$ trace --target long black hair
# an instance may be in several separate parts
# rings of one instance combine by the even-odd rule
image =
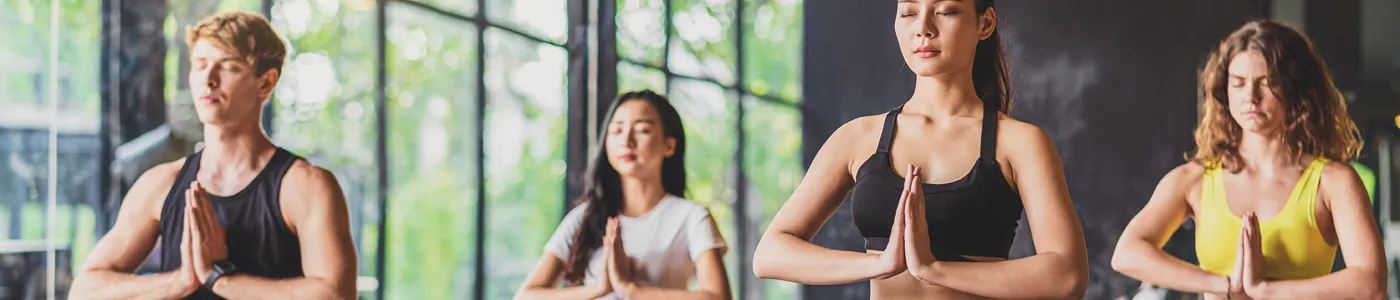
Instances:
[[[973,80],[976,93],[984,102],[995,101],[1000,111],[1009,114],[1013,104],[1011,93],[1011,85],[1009,65],[1001,39],[999,34],[1000,30],[995,30],[987,39],[979,41],[976,47],[972,73]],[[976,0],[975,4],[977,13],[980,16],[985,14],[989,8],[994,7],[994,0]]]
[[[578,229],[574,234],[568,257],[565,262],[564,278],[568,285],[578,285],[582,283],[591,256],[601,247],[607,219],[620,214],[623,202],[620,174],[610,165],[606,151],[607,127],[620,105],[628,101],[645,101],[655,109],[659,117],[664,136],[675,139],[675,149],[673,155],[664,159],[662,163],[661,180],[665,193],[682,197],[686,189],[686,174],[684,165],[685,139],[681,119],[676,110],[666,98],[649,90],[620,94],[611,105],[599,134],[594,150],[584,177],[584,192],[576,201],[576,205],[589,204],[585,211]]]

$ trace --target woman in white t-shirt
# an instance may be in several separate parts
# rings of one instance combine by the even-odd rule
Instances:
[[[722,259],[727,247],[706,207],[680,197],[686,189],[684,162],[685,140],[680,116],[665,98],[650,91],[622,94],[612,105],[605,129],[585,176],[585,190],[576,208],[569,212],[545,246],[544,253],[516,295],[515,299],[653,299],[731,299]],[[692,279],[698,279],[699,290],[688,290]]]

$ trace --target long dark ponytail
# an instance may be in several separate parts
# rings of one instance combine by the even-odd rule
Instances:
[[[606,136],[607,126],[620,105],[628,101],[645,101],[655,109],[659,116],[664,135],[676,140],[674,154],[662,161],[661,179],[664,191],[671,195],[683,196],[686,189],[686,182],[684,162],[685,140],[681,118],[675,109],[666,98],[649,90],[620,94],[610,106],[596,143],[584,177],[585,187],[582,196],[576,200],[576,205],[588,204],[581,221],[578,231],[574,234],[568,257],[565,263],[564,279],[568,285],[578,285],[582,283],[591,257],[601,245],[607,219],[620,214],[623,200],[620,176],[609,162],[606,150]]]
[[[1009,66],[1003,44],[1000,38],[1000,30],[995,30],[987,39],[979,41],[976,47],[972,73],[973,80],[976,93],[983,101],[997,103],[1000,111],[1009,114],[1013,105],[1011,94],[1011,84]],[[975,4],[977,13],[980,16],[986,13],[988,9],[994,7],[994,0],[977,0]]]

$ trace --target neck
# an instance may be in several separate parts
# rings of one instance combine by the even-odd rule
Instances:
[[[1260,173],[1265,176],[1272,176],[1287,168],[1298,166],[1299,162],[1295,160],[1282,138],[1276,136],[1245,132],[1242,136],[1238,150],[1241,159],[1242,169]]]
[[[647,178],[628,177],[624,176],[621,181],[623,196],[622,214],[626,216],[633,217],[644,215],[657,205],[666,195],[664,188],[659,176]]]
[[[977,114],[984,108],[982,101],[976,94],[975,87],[969,72],[955,72],[944,75],[929,77],[917,77],[914,94],[905,105],[904,112],[927,115],[936,117],[945,116],[963,116]]]
[[[211,170],[216,172],[250,170],[259,170],[265,161],[265,157],[270,156],[276,147],[263,132],[259,124],[253,123],[249,126],[224,127],[209,125],[204,126],[204,146],[202,150],[200,168]]]

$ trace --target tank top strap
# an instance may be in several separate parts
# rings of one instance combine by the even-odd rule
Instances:
[[[1302,209],[1297,211],[1308,214],[1305,217],[1315,228],[1317,224],[1315,211],[1317,195],[1323,169],[1330,160],[1322,157],[1318,157],[1311,162],[1305,170],[1290,195],[1289,201],[1297,205],[1303,205]]]
[[[991,160],[996,160],[996,145],[999,114],[997,106],[988,101],[984,101],[984,113],[981,138],[981,154],[983,158]]]
[[[902,109],[902,104],[900,106],[888,112],[885,117],[884,124],[882,128],[879,142],[877,152],[885,153],[889,154],[893,136],[896,125],[896,120],[899,113]]]
[[[1229,213],[1228,204],[1224,202],[1224,193],[1223,170],[1222,163],[1216,161],[1214,162],[1208,162],[1204,163],[1204,167],[1201,185],[1200,208],[1202,210],[1224,209],[1226,213]],[[1223,204],[1225,207],[1218,207]]]

